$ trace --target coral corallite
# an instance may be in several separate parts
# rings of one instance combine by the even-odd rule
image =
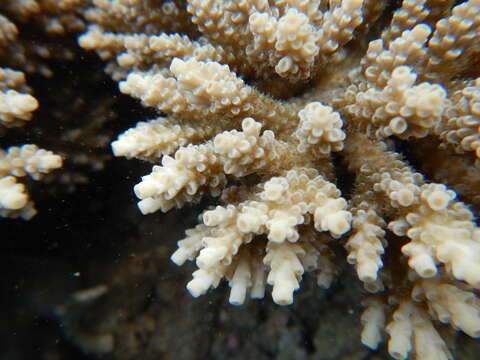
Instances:
[[[471,209],[479,205],[480,155],[480,67],[474,59],[480,55],[480,1],[404,0],[395,10],[389,2],[370,0],[192,0],[188,1],[130,0],[96,0],[84,14],[90,28],[79,40],[82,47],[96,51],[108,64],[105,70],[119,83],[121,92],[141,100],[144,105],[158,110],[158,118],[139,123],[111,144],[115,155],[146,160],[156,165],[134,188],[142,214],[164,211],[196,202],[209,195],[218,198],[218,206],[204,210],[196,227],[187,231],[171,258],[178,266],[191,259],[198,267],[187,287],[192,296],[200,296],[226,279],[231,287],[229,303],[242,305],[247,297],[264,298],[266,284],[271,285],[273,301],[284,306],[292,303],[304,272],[314,273],[321,287],[328,288],[338,273],[337,247],[343,247],[368,295],[364,303],[362,343],[375,349],[387,332],[389,353],[396,359],[448,359],[452,356],[436,329],[438,323],[448,324],[472,337],[480,336],[480,308],[476,290],[480,287],[480,232]],[[347,173],[354,181],[347,185]]]

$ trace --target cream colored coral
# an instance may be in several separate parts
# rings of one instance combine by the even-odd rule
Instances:
[[[478,151],[477,88],[478,67],[465,65],[478,55],[478,0],[470,0],[457,5],[452,1],[404,0],[395,11],[385,2],[353,0],[309,1],[297,0],[247,1],[193,0],[176,2],[171,8],[176,24],[168,24],[168,19],[156,19],[165,10],[147,0],[95,0],[93,8],[85,13],[92,26],[80,41],[82,46],[95,50],[108,62],[107,71],[120,82],[121,91],[141,100],[144,105],[156,108],[161,118],[142,124],[120,136],[112,146],[117,155],[162,162],[135,187],[142,212],[147,213],[199,201],[205,195],[220,196],[217,205],[203,212],[199,226],[188,230],[171,259],[178,265],[194,260],[198,268],[187,286],[193,296],[202,295],[226,279],[231,289],[229,302],[236,305],[264,296],[266,284],[271,284],[274,303],[291,304],[304,273],[315,272],[319,285],[328,289],[340,268],[334,247],[343,246],[365,289],[376,296],[365,302],[362,341],[373,349],[378,347],[385,329],[390,336],[389,351],[394,358],[451,359],[450,354],[431,320],[440,320],[477,337],[477,297],[471,289],[480,287],[479,231],[470,208],[456,199],[457,193],[470,201],[476,200],[475,158],[465,153]],[[349,190],[349,201],[340,196],[341,186]],[[463,169],[447,176],[446,172],[460,163]],[[451,156],[458,160],[447,166],[443,165]],[[441,184],[453,178],[451,189]],[[457,179],[466,173],[468,180]]]
[[[195,44],[195,50],[182,47],[178,54],[182,59],[186,55],[202,60],[220,60],[227,63],[244,74],[254,73],[263,78],[277,74],[291,80],[306,79],[315,72],[320,48],[324,55],[330,55],[353,38],[353,31],[362,21],[361,11],[362,1],[347,0],[338,4],[332,3],[331,9],[322,14],[319,8],[319,1],[307,2],[297,1],[268,3],[263,1],[253,1],[243,2],[210,0],[212,1],[194,0],[183,3],[166,2],[148,14],[146,10],[151,6],[150,1],[144,3],[140,2],[114,1],[110,8],[105,0],[95,0],[96,7],[87,11],[86,16],[89,21],[98,25],[97,35],[115,28],[114,24],[122,17],[129,20],[129,25],[116,26],[116,31],[127,33],[138,33],[138,28],[143,26],[148,28],[146,33],[152,34],[149,22],[156,23],[157,28],[171,27],[172,33],[183,30],[188,32],[189,23],[186,17],[187,11],[192,21],[205,38],[217,43],[215,47],[199,49]],[[158,58],[163,54],[152,53],[150,45],[140,49],[124,53],[117,58],[123,71],[119,69],[113,72],[115,78],[119,79],[119,74],[124,73],[126,67],[146,61],[154,64],[153,58]],[[95,47],[100,54],[105,56],[113,50],[111,45],[117,44],[116,53],[124,35],[109,34],[108,41],[97,47],[93,31],[81,39],[81,45],[89,48]],[[245,56],[246,62],[239,61],[238,56]],[[330,61],[327,57],[323,56],[322,62]],[[119,38],[113,40],[112,35]]]
[[[218,207],[203,214],[203,219],[206,226],[194,230],[193,236],[179,242],[179,249],[172,257],[173,261],[182,260],[186,257],[180,254],[189,253],[191,259],[196,252],[196,262],[199,269],[193,275],[193,280],[186,286],[193,296],[204,294],[211,287],[215,288],[222,277],[228,277],[231,288],[230,302],[237,305],[242,304],[245,299],[247,289],[252,287],[251,297],[263,297],[265,279],[263,265],[250,263],[255,260],[248,255],[246,249],[239,249],[241,245],[251,241],[252,235],[241,233],[235,223],[238,216],[238,210],[231,205],[226,208]],[[203,239],[194,236],[199,230],[203,235]],[[192,251],[190,243],[198,239]]]
[[[265,60],[269,56],[255,56],[252,54],[247,55],[247,47],[252,43],[252,34],[249,28],[248,23],[249,16],[257,12],[267,12],[271,9],[267,1],[245,1],[241,2],[230,0],[226,1],[222,0],[188,0],[187,11],[191,16],[191,20],[206,39],[222,48],[225,53],[237,56],[236,62],[243,73],[248,74],[254,73],[257,75],[264,77],[273,73]],[[267,71],[262,73],[262,69]],[[241,59],[245,61],[237,61]]]
[[[394,39],[399,37],[402,32],[409,29],[422,22],[428,15],[430,11],[426,7],[427,0],[403,0],[401,7],[394,14],[390,26],[382,34],[382,39],[387,43]]]
[[[34,217],[37,213],[37,211],[34,206],[34,203],[31,201],[27,201],[24,206],[18,209],[13,209],[6,207],[0,206],[0,216],[2,217],[14,219],[21,218],[24,220],[29,220]],[[1,179],[0,182],[2,181]]]
[[[431,314],[440,321],[445,324],[449,323],[456,328],[460,329],[470,336],[476,338],[480,336],[480,305],[476,296],[472,291],[463,289],[459,286],[446,282],[431,280],[425,280],[417,283],[412,291],[412,295],[416,301],[426,301]]]
[[[2,151],[0,153],[0,176],[5,176],[8,174],[18,177],[29,175],[36,180],[40,179],[43,175],[61,166],[62,160],[60,156],[56,155],[49,151],[43,149],[39,149],[36,145],[24,145],[21,147],[9,147],[8,152]]]
[[[187,201],[193,201],[201,196],[206,188],[211,195],[219,194],[220,189],[226,184],[226,174],[241,177],[268,167],[273,167],[281,152],[286,150],[284,145],[275,139],[272,131],[266,131],[260,137],[260,124],[247,117],[242,123],[243,132],[232,131],[222,133],[216,136],[214,140],[200,145],[190,145],[177,150],[174,158],[165,155],[162,160],[162,167],[154,166],[151,174],[143,177],[141,182],[135,186],[135,193],[140,198],[139,207],[143,213],[150,213],[160,209],[165,212],[174,206],[180,207]],[[241,157],[242,161],[237,161]]]
[[[25,185],[17,183],[16,177],[12,176],[5,176],[0,178],[0,208],[16,210],[21,208],[25,206],[28,200],[28,196],[25,190]]]
[[[191,126],[189,125],[181,126],[177,124],[173,125],[171,120],[164,118],[159,118],[146,122],[139,122],[136,127],[128,130],[124,133],[120,135],[118,139],[111,144],[113,152],[116,156],[124,156],[128,158],[156,159],[162,156],[171,154],[181,147],[186,145],[191,142],[196,143],[205,139],[210,135],[214,134],[216,129],[215,127],[206,128],[198,126]]]
[[[452,146],[456,151],[461,152],[471,151],[475,152],[476,157],[480,159],[480,78],[477,78],[462,89],[455,92],[452,97],[459,100],[447,108],[448,120],[437,125],[435,131],[443,142],[445,146]]]
[[[62,35],[68,32],[76,32],[84,30],[84,23],[79,16],[79,11],[89,4],[89,0],[6,0],[0,5],[0,9],[4,9],[8,13],[22,22],[34,21],[42,25],[45,31],[49,34]]]
[[[214,138],[213,143],[215,148],[215,152],[221,156],[224,170],[226,174],[231,174],[237,177],[241,177],[251,173],[268,167],[272,168],[274,164],[287,150],[284,144],[275,139],[274,133],[269,130],[264,131],[260,136],[261,124],[250,118],[245,118],[242,122],[242,132],[233,131],[220,133]]]
[[[275,68],[276,73],[283,77],[296,78],[307,78],[310,74],[314,65],[315,59],[319,52],[319,47],[317,43],[318,33],[317,29],[309,23],[309,19],[307,15],[294,8],[289,8],[283,16],[278,19],[265,13],[257,12],[249,16],[249,27],[254,36],[254,44],[249,48],[247,48],[247,55],[260,57],[260,54],[270,47],[274,48],[274,57],[269,60]]]
[[[78,39],[79,45],[86,49],[97,49],[100,56],[105,60],[111,59],[116,52],[128,50],[142,50],[148,43],[148,36],[140,34],[128,36],[129,35],[117,35],[112,33],[108,33],[98,26],[90,26],[87,32],[81,35]],[[130,45],[128,48],[126,44]]]
[[[204,225],[200,225],[186,232],[188,237],[178,243],[179,248],[172,256],[172,260],[178,264],[182,264],[187,259],[193,260],[196,256],[196,261],[199,268],[193,275],[193,279],[188,283],[187,288],[193,296],[198,296],[203,294],[211,287],[215,288],[218,284],[222,277],[226,276],[229,267],[232,263],[232,259],[238,252],[242,244],[251,240],[251,238],[239,232],[235,225],[235,220],[237,216],[237,210],[233,205],[226,208],[218,206],[215,210],[206,211],[203,215]],[[243,257],[238,260],[239,256],[235,260],[240,262],[240,267],[236,270],[230,282],[232,287],[231,302],[237,304],[243,303],[247,287],[251,286],[250,282],[245,282],[250,275],[249,264],[245,263],[248,259]]]
[[[262,219],[262,212],[268,235],[269,240],[274,242],[297,241],[300,236],[294,226],[307,222],[308,214],[312,215],[317,231],[329,231],[333,237],[337,237],[347,232],[350,228],[351,214],[346,210],[346,201],[340,197],[340,193],[337,188],[313,171],[305,173],[299,169],[289,171],[285,177],[276,177],[271,179],[263,185],[259,197],[262,203],[247,203],[247,212],[239,220],[238,225],[246,231],[259,232]],[[251,207],[259,209],[252,213]]]
[[[18,72],[14,75],[14,71],[8,68],[9,67],[30,73],[39,73],[46,76],[52,76],[52,71],[46,64],[45,59],[54,57],[58,59],[73,59],[73,52],[66,46],[60,45],[58,38],[54,40],[48,36],[64,35],[68,32],[78,32],[84,29],[84,24],[79,15],[79,11],[85,6],[88,0],[62,0],[58,1],[46,0],[5,0],[0,3],[0,41],[0,56],[2,60],[2,68],[0,68],[0,94],[1,98],[0,123],[7,126],[20,126],[31,117],[31,112],[37,108],[37,102],[29,93],[29,89],[26,85],[23,73]],[[27,23],[30,31],[23,32],[22,28]],[[25,37],[30,36],[35,33],[35,42],[30,37],[27,41]],[[5,86],[5,80],[11,85]],[[13,75],[17,79],[12,81]]]
[[[167,211],[175,206],[181,207],[186,201],[193,201],[198,198],[197,193],[205,187],[213,195],[218,194],[220,189],[226,182],[225,176],[221,171],[221,165],[217,156],[215,156],[214,149],[210,143],[206,145],[192,145],[180,149],[175,153],[175,157],[164,156],[162,160],[162,166],[154,166],[151,174],[142,177],[142,181],[134,187],[135,193],[141,200],[138,205],[142,213],[146,214],[154,212],[158,210]]]
[[[4,217],[21,217],[27,220],[36,214],[32,201],[30,201],[24,185],[17,183],[17,177],[22,177],[27,175],[36,180],[40,179],[43,175],[61,166],[62,162],[61,157],[43,149],[39,149],[36,145],[24,145],[20,147],[11,147],[6,151],[0,148],[0,215]],[[16,71],[6,67],[0,67],[0,127],[24,126],[25,122],[31,120],[32,114],[39,106],[38,101],[30,94],[31,90],[26,83],[25,74],[20,71]],[[25,54],[25,45],[20,43],[18,27],[11,21],[0,14],[0,53],[3,62],[23,67],[28,70],[33,70],[34,66],[30,63]],[[5,11],[16,20],[25,20],[41,11],[41,4],[45,9],[49,6],[48,1],[40,4],[36,1],[12,1],[8,0],[0,3],[0,11]],[[51,23],[42,15],[37,17],[38,21]],[[30,44],[28,45],[40,51],[41,45]],[[43,52],[44,57],[49,55]],[[45,30],[49,31],[47,24]]]
[[[204,212],[202,216],[205,225],[212,227],[221,225],[221,230],[215,232],[215,237],[204,237],[202,241],[204,247],[200,252],[196,259],[197,264],[201,268],[205,267],[210,268],[214,266],[221,261],[227,265],[232,262],[232,258],[237,252],[240,245],[242,244],[244,237],[246,237],[245,242],[250,240],[238,230],[236,226],[236,220],[238,216],[237,210],[234,205],[230,205],[225,208],[218,205],[215,209]]]
[[[170,66],[170,70],[175,77],[168,78],[158,74],[139,73],[129,75],[125,82],[120,83],[120,90],[124,93],[140,98],[148,106],[156,107],[159,111],[170,111],[177,115],[205,116],[212,113],[225,112],[229,111],[233,115],[238,115],[241,111],[249,110],[244,105],[251,95],[251,89],[248,87],[229,70],[228,66],[222,66],[215,62],[201,62],[194,60],[183,61],[175,58]]]
[[[261,191],[258,195],[258,201],[255,197],[253,202],[245,203],[245,211],[242,211],[237,224],[242,232],[249,232],[262,233],[262,225],[266,225],[269,240],[274,242],[297,241],[300,236],[294,226],[307,222],[308,214],[313,215],[314,226],[319,231],[329,231],[332,236],[339,237],[350,229],[351,214],[346,209],[346,200],[340,197],[340,192],[335,185],[327,181],[315,170],[297,169],[292,169],[283,177],[275,177],[260,186]]]
[[[363,20],[362,15],[362,10],[363,0],[343,0],[339,5],[335,6],[324,14],[322,18],[322,25],[319,32],[318,46],[319,45],[321,54],[330,54],[336,51],[338,47],[346,43],[352,39],[355,28],[361,24]]]
[[[473,215],[464,204],[454,201],[455,193],[442,185],[428,184],[421,187],[421,204],[414,210],[410,212],[404,217],[388,225],[397,235],[407,235],[412,241],[402,248],[402,252],[410,258],[409,264],[421,277],[431,277],[437,274],[436,262],[444,263],[448,271],[456,278],[464,281],[475,287],[480,287],[480,232],[473,222]]]
[[[38,108],[38,103],[36,99],[28,93],[29,89],[26,84],[24,73],[6,68],[0,68],[0,124],[6,127],[18,126],[22,126],[24,122],[30,120],[32,116],[32,112]]]
[[[387,305],[382,302],[379,298],[371,297],[364,303],[367,307],[362,314],[362,321],[363,325],[362,336],[362,342],[367,346],[373,349],[377,348],[382,338],[382,330],[386,330],[390,337],[388,344],[388,352],[394,359],[403,360],[412,357],[431,360],[438,359],[453,359],[445,344],[432,324],[427,313],[413,301],[409,299],[405,299],[393,302],[398,305],[392,315],[392,318],[385,327]]]
[[[386,194],[390,200],[391,207],[408,207],[415,203],[418,203],[418,196],[420,191],[419,186],[423,181],[422,176],[418,173],[413,173],[408,167],[403,167],[392,171],[388,171],[381,173],[379,181],[374,185],[373,189],[378,192],[382,192]]]
[[[229,300],[230,303],[234,305],[240,305],[244,303],[247,293],[247,289],[253,286],[252,277],[252,272],[250,263],[251,261],[251,257],[247,255],[240,255],[239,258],[238,264],[229,282],[231,289]],[[262,273],[261,275],[263,278],[264,276]]]
[[[317,193],[315,200],[317,204],[314,215],[314,222],[315,228],[319,231],[329,231],[333,237],[339,237],[350,230],[351,213],[347,211],[347,204],[345,199],[338,197],[340,192],[333,184],[329,184]]]
[[[122,35],[106,32],[98,26],[91,26],[86,33],[79,37],[79,44],[86,49],[96,49],[100,56],[105,60],[111,60],[115,59],[115,66],[111,66],[112,70],[110,74],[116,81],[124,80],[129,71],[143,68],[148,65],[153,65],[158,66],[162,64],[168,65],[169,61],[175,58],[186,60],[193,58],[200,61],[216,61],[229,64],[233,69],[242,71],[242,67],[234,56],[224,51],[221,47],[190,40],[187,36],[181,36],[177,34],[146,35],[140,34]]]
[[[38,102],[34,97],[28,94],[21,94],[14,90],[9,90],[5,92],[0,92],[0,119],[3,126],[13,126],[17,124],[19,120],[22,121],[30,120],[32,115],[31,113],[38,108]]]
[[[21,147],[10,147],[7,152],[0,150],[0,180],[1,184],[0,197],[0,212],[3,216],[14,217],[19,216],[28,219],[35,215],[35,211],[32,204],[29,200],[23,184],[18,184],[16,178],[28,175],[36,180],[40,179],[44,174],[48,173],[57,168],[61,167],[62,163],[61,157],[47,150],[41,149],[34,145],[24,145]]]
[[[267,282],[273,286],[272,297],[275,303],[282,305],[288,305],[293,303],[293,292],[299,289],[299,281],[304,271],[303,267],[297,255],[303,255],[304,251],[299,245],[287,243],[278,244],[270,243],[267,249],[267,254],[264,261],[271,269],[268,275]]]
[[[382,228],[385,223],[376,213],[373,209],[369,209],[365,210],[361,208],[354,212],[352,224],[353,231],[345,245],[349,253],[347,259],[350,264],[354,264],[356,268],[358,277],[362,282],[373,282],[377,280],[377,276],[379,269],[384,265],[380,256],[384,253],[385,239],[384,240],[385,232]],[[359,206],[368,208],[368,204],[362,204]]]
[[[437,274],[437,263],[444,263],[448,271],[456,278],[476,287],[480,285],[478,276],[480,263],[479,230],[472,221],[473,213],[462,203],[454,201],[456,194],[443,185],[435,184],[424,184],[420,175],[414,173],[397,160],[393,154],[386,152],[382,153],[381,147],[373,144],[367,140],[360,137],[352,145],[363,146],[364,157],[360,158],[353,147],[348,150],[353,161],[356,157],[361,163],[351,163],[351,165],[360,166],[369,178],[374,190],[384,194],[390,198],[392,207],[400,206],[405,208],[396,219],[387,224],[389,229],[398,236],[408,236],[412,241],[402,248],[402,252],[409,257],[409,264],[421,277],[431,277]],[[400,175],[395,182],[390,179]],[[404,199],[404,195],[400,196],[401,192],[409,195]],[[379,176],[373,173],[384,173]],[[389,166],[390,170],[385,169]]]
[[[439,20],[436,24],[434,33],[428,44],[430,56],[428,65],[434,69],[459,58],[467,47],[475,42],[480,24],[480,1],[476,0],[470,0],[452,8],[452,15],[446,18]]]
[[[264,250],[266,254],[262,261],[271,268],[266,282],[273,285],[273,300],[280,304],[290,304],[293,300],[293,294],[305,269],[309,271],[319,270],[318,282],[327,288],[331,282],[331,277],[335,270],[327,251],[320,246],[318,251],[314,246],[318,241],[313,234],[305,234],[301,242],[298,226],[310,222],[310,217],[318,217],[316,210],[330,200],[327,196],[339,196],[334,187],[316,173],[305,169],[290,170],[284,177],[275,177],[260,185],[255,193],[242,195],[247,198],[236,206],[229,205],[204,212],[202,216],[204,224],[188,231],[186,238],[178,243],[179,249],[171,256],[174,262],[181,264],[186,260],[195,258],[199,269],[194,274],[194,278],[188,285],[189,291],[195,296],[203,294],[211,287],[216,287],[222,277],[228,277],[232,288],[230,301],[236,304],[243,303],[247,288],[253,286],[251,296],[258,297],[264,292],[258,272],[265,273],[256,262],[257,256],[250,255],[252,265],[246,259],[248,250],[241,250],[242,246],[255,241],[254,235],[266,234],[269,241]],[[331,234],[337,236],[349,229],[350,214],[343,210],[323,215],[326,225],[323,231],[330,230]],[[289,261],[282,264],[281,259],[288,256]],[[284,245],[292,242],[298,245]],[[251,266],[256,270],[252,274]]]
[[[433,326],[426,313],[411,302],[407,300],[401,302],[398,308],[393,315],[393,320],[388,324],[386,329],[390,336],[388,347],[390,355],[396,359],[407,359],[410,352],[414,352],[417,357],[430,360],[439,359],[453,359],[445,344]]]
[[[339,151],[343,149],[343,141],[346,136],[345,132],[341,129],[343,123],[339,114],[333,111],[332,107],[325,106],[318,102],[309,103],[309,104],[299,112],[300,121],[297,129],[295,135],[299,141],[297,148],[299,152],[304,153],[311,150],[314,154],[327,154],[331,151]]]
[[[366,308],[363,312],[361,316],[362,330],[361,335],[361,339],[362,343],[372,349],[376,349],[382,340],[382,332],[384,329],[386,320],[385,317],[385,310],[384,305],[378,298],[374,297],[369,297],[362,303]]]
[[[413,327],[414,325],[411,317],[415,311],[414,305],[409,300],[401,303],[397,309],[393,314],[393,320],[388,325],[386,329],[390,336],[390,339],[388,343],[389,354],[396,359],[403,359],[407,358],[412,349],[412,343],[411,339],[413,332]]]
[[[182,240],[177,243],[178,249],[172,254],[171,259],[174,263],[178,265],[182,265],[188,260],[193,261],[197,254],[203,246],[202,241],[203,237],[207,235],[209,231],[207,226],[203,224],[198,224],[195,228],[186,230],[186,237]]]
[[[380,39],[376,40],[370,42],[366,55],[362,60],[362,64],[364,69],[366,78],[377,87],[383,88],[391,78],[393,70],[400,66],[407,65],[412,66],[419,62],[423,62],[427,51],[425,45],[432,30],[426,24],[418,24],[410,30],[407,29],[402,32],[400,36],[388,44],[388,51],[384,47],[384,40]]]
[[[408,207],[419,202],[420,186],[424,183],[423,176],[419,173],[415,172],[403,162],[397,154],[393,152],[387,151],[386,145],[381,143],[374,144],[364,136],[357,135],[347,138],[348,144],[346,150],[349,155],[348,163],[351,168],[357,170],[361,170],[362,178],[361,180],[374,191],[387,197],[389,205],[394,208],[401,207]],[[370,194],[365,191],[365,195]]]
[[[85,17],[92,23],[96,23],[107,29],[116,29],[121,31],[134,33],[141,32],[146,30],[150,33],[154,31],[156,27],[165,28],[172,27],[174,32],[184,30],[187,17],[183,4],[172,1],[161,1],[161,4],[154,0],[141,1],[139,0],[92,0],[94,7],[89,8],[85,13]]]
[[[379,127],[375,134],[380,137],[385,137],[393,135],[402,138],[407,138],[411,136],[421,138],[429,134],[435,125],[441,121],[447,105],[446,92],[444,88],[438,84],[422,83],[414,86],[417,76],[408,66],[399,66],[393,72],[385,87],[380,91],[371,88],[364,92],[360,92],[357,96],[357,104],[352,106],[350,111],[371,121],[374,127]]]

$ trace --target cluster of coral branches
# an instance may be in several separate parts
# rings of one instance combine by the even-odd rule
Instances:
[[[39,107],[38,101],[31,93],[31,88],[27,85],[25,73],[38,73],[50,78],[52,72],[45,59],[54,58],[68,59],[73,57],[72,51],[55,42],[55,38],[70,32],[78,32],[84,30],[84,23],[76,13],[80,10],[80,1],[70,0],[61,1],[43,0],[5,0],[0,3],[0,132],[5,132],[10,128],[23,126],[32,119],[33,112]],[[62,166],[62,157],[32,144],[25,144],[21,146],[12,146],[5,150],[0,149],[0,215],[7,217],[21,217],[28,220],[36,214],[33,202],[29,197],[25,185],[18,182],[18,178],[29,175],[33,180],[39,180],[46,174]],[[24,36],[29,26],[41,28],[45,35],[50,35],[51,39],[41,43],[32,38]]]
[[[5,0],[0,3],[0,132],[7,145],[16,144],[5,149],[0,148],[0,217],[31,219],[37,212],[27,189],[33,185],[31,180],[45,179],[51,184],[68,191],[74,190],[77,184],[88,182],[88,171],[101,169],[109,156],[94,150],[108,146],[111,137],[103,127],[114,115],[109,108],[114,99],[106,99],[107,94],[95,98],[95,106],[91,106],[90,94],[81,93],[78,83],[73,91],[71,84],[58,82],[54,69],[59,63],[68,68],[78,57],[79,48],[75,38],[87,29],[82,14],[90,4],[87,0]],[[25,79],[30,76],[36,76],[49,87],[49,93],[39,100]],[[16,127],[28,128],[23,139],[36,140],[43,144],[54,144],[54,153],[33,144],[25,144]],[[32,131],[31,124],[37,124],[39,107],[50,119],[50,126],[38,128]],[[71,70],[71,83],[82,76]],[[62,96],[58,96],[51,90],[60,88]],[[59,172],[52,171],[63,166],[63,170]],[[92,81],[100,76],[93,74]],[[35,132],[44,134],[36,137]],[[83,123],[86,117],[89,123]]]
[[[120,91],[140,100],[143,105],[158,110],[158,118],[139,123],[112,142],[113,154],[153,162],[153,169],[135,187],[141,212],[147,214],[195,203],[208,196],[218,197],[218,206],[203,211],[199,225],[188,231],[171,258],[178,266],[191,259],[198,267],[187,287],[193,296],[203,295],[226,278],[231,289],[230,303],[243,304],[247,296],[263,299],[267,283],[272,286],[272,299],[280,305],[291,304],[304,272],[316,274],[320,286],[328,289],[338,273],[338,247],[342,247],[368,293],[364,303],[362,343],[375,349],[388,333],[388,350],[393,358],[448,359],[452,356],[436,328],[445,323],[473,337],[480,337],[480,304],[477,295],[480,284],[480,230],[474,222],[473,207],[480,205],[478,194],[480,179],[480,0],[404,0],[395,10],[389,2],[370,0],[199,0],[177,1],[145,0],[95,0],[71,2],[88,26],[78,43],[85,49],[95,51],[107,63],[106,71],[119,85]],[[5,69],[0,106],[2,124],[15,124],[27,120],[37,105],[26,89],[22,75]],[[7,31],[12,25],[5,19],[2,24],[1,43],[15,42],[15,31]],[[349,175],[353,175],[353,184],[338,188]],[[53,28],[63,26],[61,15]]]

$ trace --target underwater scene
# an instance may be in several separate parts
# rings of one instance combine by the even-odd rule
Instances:
[[[400,359],[423,360],[480,360],[480,194],[480,0],[1,0],[0,5],[0,202],[1,270],[0,360],[168,360],[269,360],[365,360]]]

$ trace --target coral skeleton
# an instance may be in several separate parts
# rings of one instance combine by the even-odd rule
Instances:
[[[139,122],[111,143],[115,155],[152,162],[152,172],[144,176],[134,189],[142,214],[168,211],[212,197],[218,199],[217,205],[204,210],[196,227],[188,230],[170,259],[179,266],[193,260],[198,267],[186,288],[195,298],[217,287],[224,278],[230,287],[230,304],[241,305],[249,298],[264,298],[268,284],[275,304],[290,305],[305,273],[314,273],[320,286],[328,289],[337,277],[342,250],[368,293],[364,302],[362,342],[374,350],[388,336],[388,351],[394,359],[449,359],[453,358],[438,329],[444,323],[473,337],[480,337],[480,231],[475,222],[474,207],[479,205],[480,130],[480,1],[405,0],[398,5],[372,0],[185,0],[86,0],[54,2],[34,0],[3,3],[0,7],[24,20],[36,5],[48,8],[39,20],[50,24],[49,30],[57,33],[86,25],[78,43],[85,49],[95,51],[107,63],[106,71],[119,85],[119,90],[158,112],[155,119]],[[12,176],[36,176],[60,165],[56,156],[28,146],[1,154],[2,194],[1,206],[18,207],[26,202],[23,189]],[[0,120],[3,126],[13,126],[29,120],[37,105],[20,73],[3,67],[0,73]],[[15,25],[4,16],[0,20],[0,45],[8,48],[16,35]]]

